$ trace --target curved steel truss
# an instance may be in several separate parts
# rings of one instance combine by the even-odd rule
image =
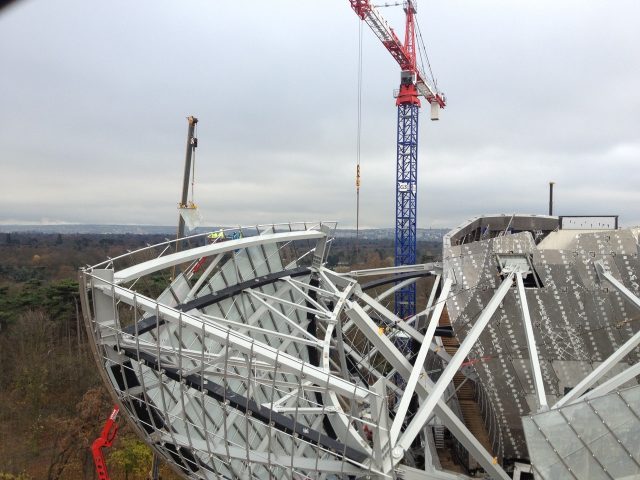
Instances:
[[[388,270],[339,274],[325,267],[333,224],[284,224],[234,230],[189,238],[178,252],[171,242],[150,247],[81,271],[83,309],[89,333],[93,337],[96,357],[105,381],[141,437],[187,478],[391,478],[401,471],[408,478],[460,478],[439,470],[430,427],[435,415],[494,478],[508,478],[490,453],[476,439],[442,397],[451,380],[443,378],[435,384],[427,374],[426,357],[451,366],[443,373],[458,371],[459,365],[432,341],[444,301],[433,304],[433,295],[426,310],[404,322],[383,304],[397,291],[424,275],[439,275],[437,265],[392,268]],[[377,275],[368,285],[388,289],[371,295],[357,280]],[[410,338],[414,346],[413,357],[405,357],[398,343]]]

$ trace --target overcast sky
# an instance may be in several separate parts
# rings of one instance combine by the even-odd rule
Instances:
[[[0,223],[37,222],[174,224],[180,196],[188,114],[199,117],[195,199],[207,224],[247,224],[301,220],[338,220],[343,227],[355,225],[355,190],[358,21],[347,0],[249,0],[243,1],[185,0],[24,0],[0,13]],[[640,3],[636,0],[502,0],[420,0],[418,18],[435,75],[449,102],[438,123],[429,121],[428,108],[423,108],[420,125],[418,227],[450,227],[481,213],[546,213],[548,181],[555,180],[557,214],[620,214],[622,225],[640,224]],[[399,84],[399,68],[368,28],[364,27],[361,225],[390,228],[394,222],[396,109],[392,94]],[[403,37],[402,10],[397,7],[380,9]]]

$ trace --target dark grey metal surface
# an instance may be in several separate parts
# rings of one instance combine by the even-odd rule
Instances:
[[[519,254],[529,258],[542,285],[525,289],[539,351],[544,384],[551,405],[639,329],[640,318],[616,291],[599,282],[593,262],[601,259],[609,271],[635,294],[640,294],[637,232],[629,229],[589,231],[553,231],[558,218],[542,216],[506,215],[473,219],[446,236],[443,251],[444,273],[456,279],[446,306],[456,335],[463,339],[501,281],[497,256]],[[527,415],[535,408],[535,390],[517,294],[514,288],[507,296],[470,354],[482,385],[491,400],[498,417],[505,448],[505,458],[528,458],[520,417]],[[637,350],[626,359],[631,363],[637,362],[640,358]]]

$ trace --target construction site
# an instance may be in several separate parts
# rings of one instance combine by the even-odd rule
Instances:
[[[403,41],[369,0],[350,0],[350,6],[361,22],[360,37],[367,27],[400,66],[400,84],[394,95],[397,112],[395,267],[338,272],[325,267],[337,224],[330,221],[241,226],[185,237],[185,228],[197,223],[197,205],[188,199],[197,119],[190,116],[178,236],[174,239],[81,270],[82,308],[104,381],[110,388],[119,409],[156,454],[186,478],[266,479],[271,478],[538,479],[639,478],[640,391],[636,381],[640,336],[634,322],[640,305],[638,275],[639,230],[619,228],[617,215],[554,216],[552,181],[547,215],[513,214],[478,216],[467,221],[444,236],[441,263],[416,263],[418,118],[421,106],[426,105],[431,120],[438,120],[447,100],[436,85],[416,21],[417,7],[412,0],[402,2],[405,20]],[[172,279],[158,298],[150,298],[134,287],[141,278],[169,269]],[[356,169],[356,236],[360,206],[360,149]],[[416,285],[428,286],[424,302],[416,302]],[[110,443],[108,423],[98,448]]]
[[[531,213],[476,213],[443,235],[441,251],[433,261],[417,253],[419,209],[430,193],[418,191],[419,119],[447,122],[448,100],[435,79],[418,19],[428,1],[407,0],[376,5],[370,0],[344,0],[346,10],[358,20],[357,136],[353,185],[355,259],[362,239],[363,132],[363,39],[369,36],[393,61],[399,78],[391,99],[396,107],[395,158],[394,209],[393,265],[370,269],[328,262],[339,226],[336,220],[287,221],[205,228],[194,191],[198,125],[209,120],[189,115],[175,237],[103,259],[78,269],[78,310],[99,375],[113,402],[113,410],[104,412],[102,431],[96,431],[90,453],[98,480],[115,480],[109,469],[109,452],[124,422],[153,451],[151,478],[159,480],[162,464],[184,479],[289,480],[460,480],[478,478],[501,480],[640,479],[640,260],[640,228],[622,227],[618,214],[598,209],[592,214],[558,215],[552,180],[543,186],[549,210]],[[402,11],[403,24],[392,27],[383,12],[392,8]]]

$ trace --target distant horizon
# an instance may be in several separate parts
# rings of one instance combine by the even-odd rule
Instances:
[[[90,226],[105,227],[114,226],[127,227],[125,226],[138,227],[167,228],[177,228],[177,225],[160,224],[130,223],[97,223],[55,222],[41,223],[43,222],[6,222],[0,221],[0,230],[6,227],[46,227],[67,226],[71,227],[76,226]],[[234,224],[228,225],[221,224],[219,225],[202,225],[196,228],[200,229],[228,227],[231,228],[238,226]],[[394,226],[385,226],[375,227],[365,226],[358,229],[361,230],[381,230],[394,229]],[[454,227],[415,227],[419,230],[448,230]],[[302,221],[293,221],[289,222],[274,222],[258,223],[258,225],[269,225],[272,223],[278,224],[287,223],[297,224],[295,223],[305,223]],[[337,227],[339,230],[357,230],[355,226]],[[249,227],[255,224],[243,224],[242,227]],[[315,221],[324,221],[322,220],[311,220],[306,223],[311,223]]]
[[[0,234],[26,234],[30,233],[41,234],[88,235],[174,235],[178,226],[172,225],[113,224],[72,224],[68,223],[54,224],[26,224],[0,224]],[[394,239],[394,227],[384,227],[368,228],[364,227],[359,229],[361,239]],[[416,235],[418,241],[439,240],[451,228],[417,228]],[[234,226],[215,225],[199,226],[187,234],[187,236],[198,235],[220,229],[234,228]],[[336,230],[336,237],[355,237],[356,229],[350,227],[338,228]],[[252,225],[242,225],[244,229]]]

